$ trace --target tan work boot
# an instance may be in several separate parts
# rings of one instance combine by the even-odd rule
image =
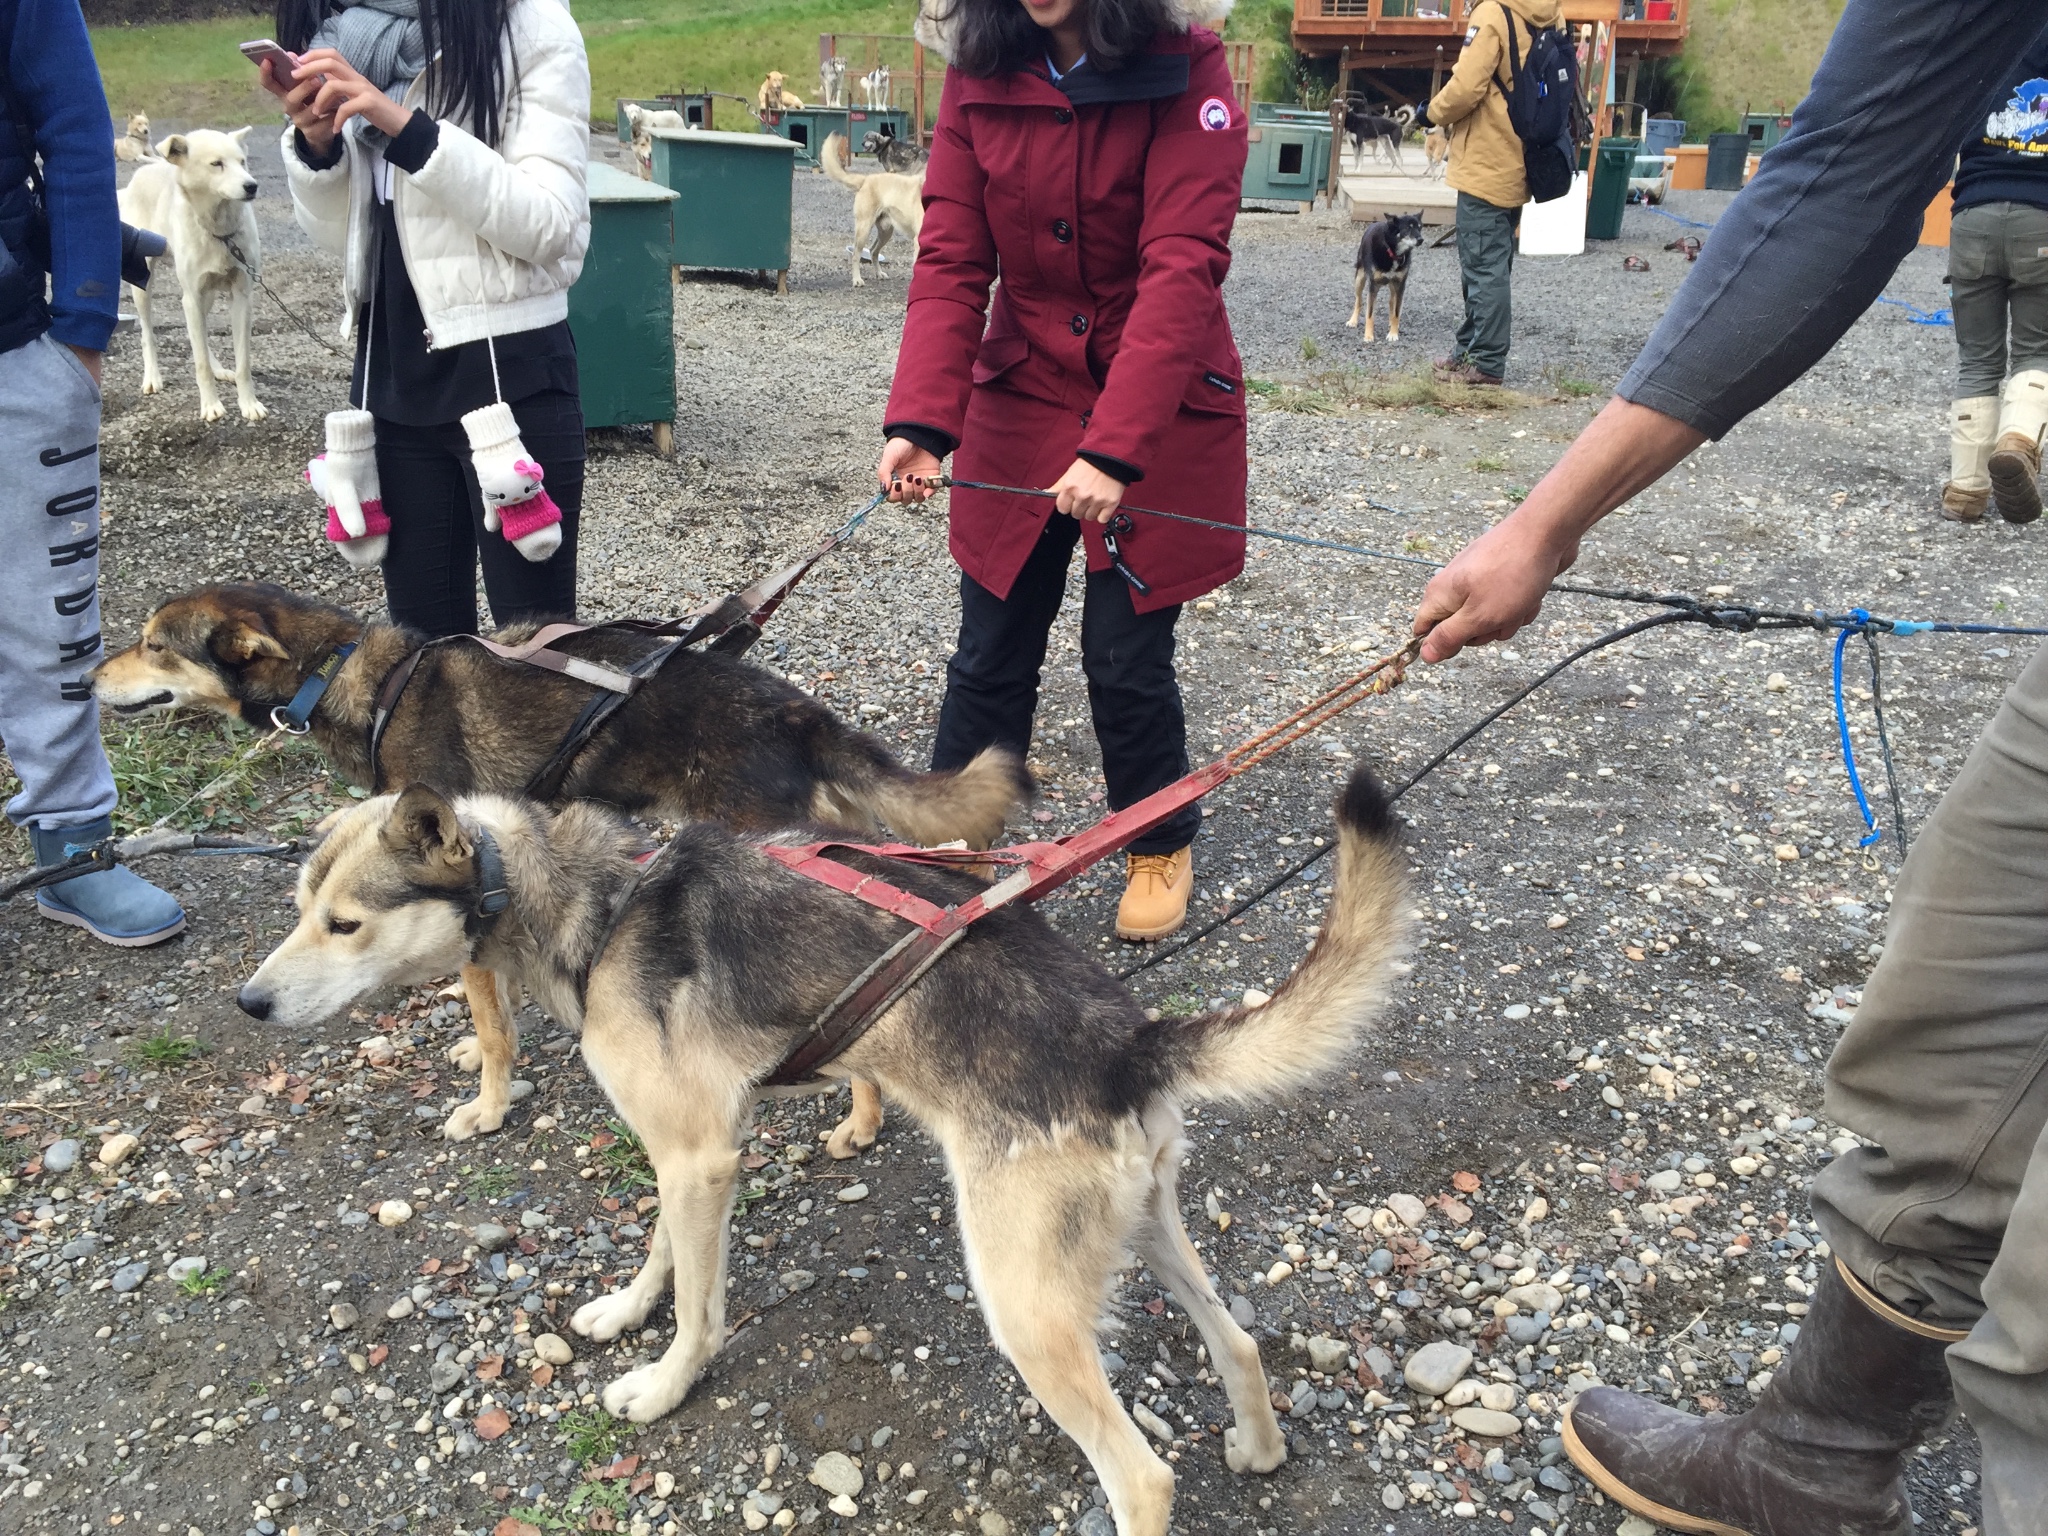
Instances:
[[[1947,520],[1969,523],[1981,521],[1992,492],[1988,464],[1997,434],[1999,398],[1991,396],[1955,400],[1950,407],[1951,443],[1951,472],[1942,490],[1941,515]]]
[[[1186,848],[1167,854],[1127,854],[1127,886],[1119,906],[1115,932],[1120,939],[1136,942],[1151,942],[1167,938],[1183,926],[1192,889],[1192,849]]]
[[[1994,503],[2003,518],[2018,525],[2040,518],[2044,506],[2038,484],[2042,435],[2048,427],[2048,371],[2023,369],[2007,382],[2002,401],[1997,441],[1987,465]]]

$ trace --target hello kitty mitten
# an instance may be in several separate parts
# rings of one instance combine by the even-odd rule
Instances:
[[[352,566],[367,567],[380,563],[387,549],[390,520],[383,510],[374,450],[374,419],[366,409],[330,411],[326,418],[327,453],[309,462],[305,477],[327,508],[326,536]]]
[[[547,560],[561,546],[561,511],[542,487],[544,472],[523,447],[510,406],[502,401],[469,412],[461,418],[471,446],[472,460],[484,500],[486,529],[501,532],[526,559],[537,562]]]

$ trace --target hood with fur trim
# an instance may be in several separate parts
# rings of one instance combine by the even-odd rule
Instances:
[[[924,47],[950,63],[953,50],[955,23],[952,13],[963,0],[920,0],[919,12],[914,28],[914,36]],[[1205,25],[1219,31],[1236,0],[1169,0],[1175,30],[1184,33],[1192,26]],[[942,9],[949,13],[942,18],[939,13]]]

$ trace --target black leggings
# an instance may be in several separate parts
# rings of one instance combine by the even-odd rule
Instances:
[[[545,489],[562,511],[562,544],[547,561],[530,562],[501,535],[484,529],[484,509],[461,422],[417,427],[381,418],[375,422],[378,477],[391,529],[383,570],[390,619],[433,636],[477,633],[476,572],[479,559],[495,626],[536,619],[573,617],[576,603],[576,553],[585,464],[584,428],[579,396],[553,389],[511,403],[523,444],[545,471]]]
[[[950,660],[933,755],[934,769],[957,769],[990,744],[1028,754],[1050,630],[1064,597],[1068,566],[1081,533],[1077,520],[1054,513],[1005,601],[962,573],[962,618],[958,648]],[[1094,730],[1100,747],[1109,807],[1121,810],[1188,773],[1183,703],[1173,668],[1176,606],[1138,615],[1127,582],[1112,569],[1086,574],[1081,625],[1082,661]],[[1171,853],[1191,845],[1201,824],[1200,806],[1192,802],[1129,845],[1133,853]]]

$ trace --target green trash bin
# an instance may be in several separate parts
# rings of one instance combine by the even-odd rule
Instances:
[[[1586,234],[1589,239],[1613,240],[1620,237],[1629,184],[1640,147],[1639,139],[1631,137],[1611,137],[1600,140],[1593,172],[1587,218]]]
[[[581,275],[568,294],[568,320],[576,345],[584,422],[587,427],[652,424],[657,451],[672,453],[676,396],[671,271],[673,190],[625,174],[608,165],[592,163],[587,172],[591,219],[590,243]]]
[[[681,194],[672,209],[674,229],[672,260],[674,266],[778,273],[778,292],[786,292],[791,247],[794,162],[797,146],[788,139],[769,134],[660,129],[652,132],[652,180]]]

